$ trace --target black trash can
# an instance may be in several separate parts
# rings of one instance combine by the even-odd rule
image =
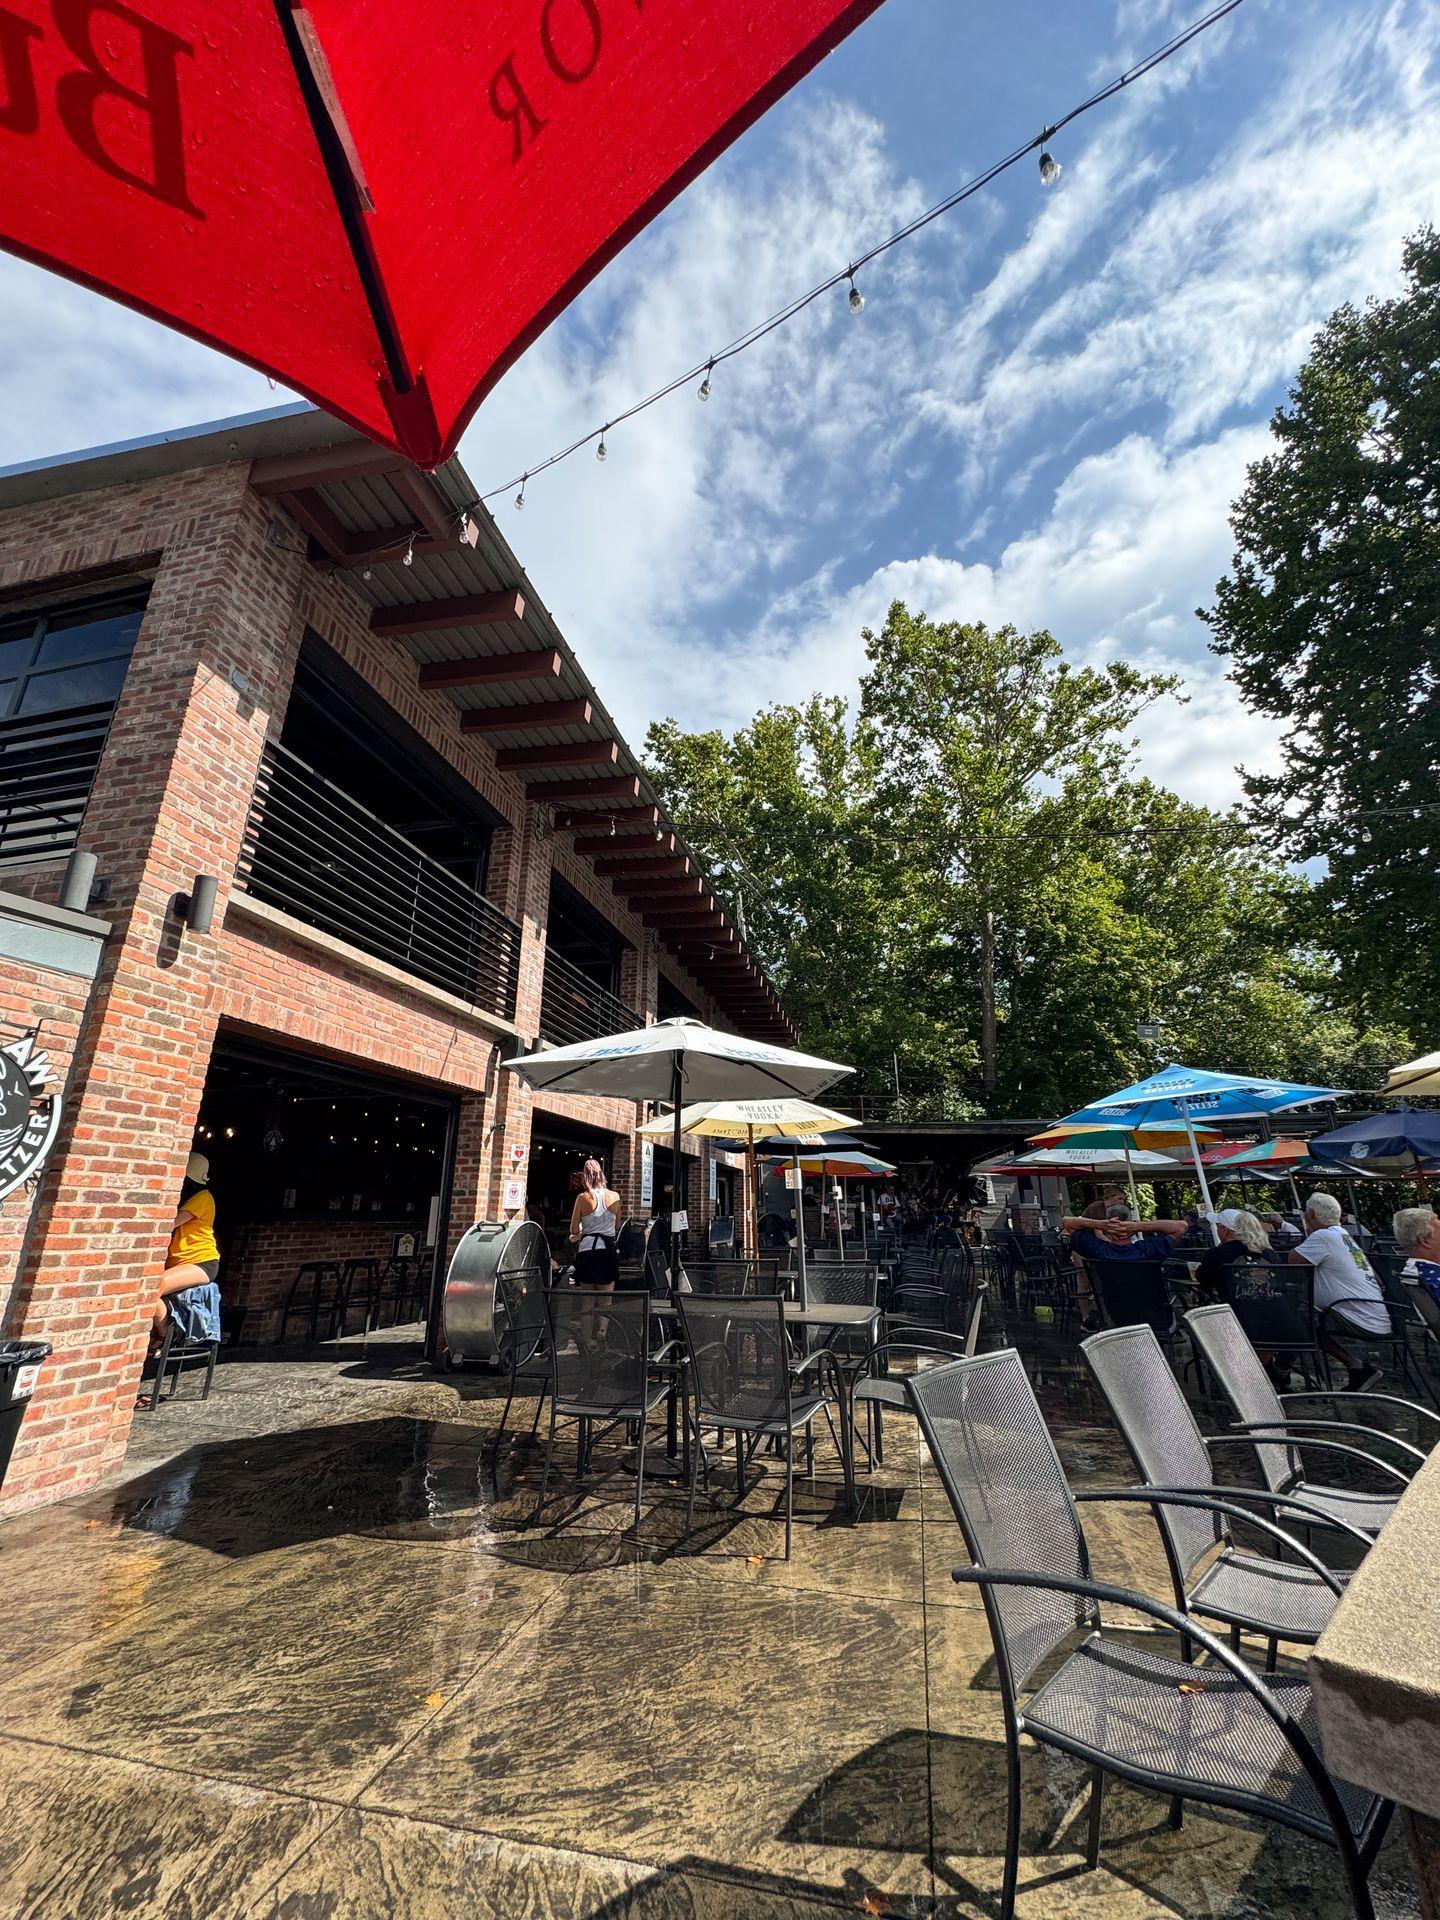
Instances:
[[[52,1354],[52,1347],[44,1341],[12,1339],[0,1340],[0,1487],[4,1480],[26,1408],[36,1386],[40,1364]]]

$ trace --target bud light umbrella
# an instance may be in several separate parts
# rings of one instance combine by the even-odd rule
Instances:
[[[509,1059],[503,1065],[537,1090],[605,1094],[637,1101],[658,1100],[670,1102],[675,1178],[673,1201],[678,1201],[684,1102],[687,1091],[704,1101],[757,1098],[780,1093],[809,1098],[851,1073],[853,1068],[714,1029],[690,1018],[671,1018],[646,1027]],[[671,1286],[678,1285],[679,1262],[678,1236],[671,1231]]]
[[[1335,1099],[1341,1090],[1287,1082],[1261,1076],[1246,1077],[1190,1068],[1173,1062],[1145,1080],[1097,1100],[1078,1112],[1065,1117],[1064,1124],[1152,1125],[1179,1120],[1185,1130],[1206,1214],[1213,1212],[1204,1166],[1195,1132],[1195,1122],[1264,1117],[1307,1104]],[[1213,1220],[1209,1221],[1212,1237],[1218,1239]]]
[[[0,15],[0,247],[59,272],[273,376],[405,457],[432,468],[445,461],[482,396],[600,269],[690,181],[879,4],[879,0],[654,0],[159,0],[54,2]]]
[[[1402,1105],[1393,1111],[1367,1116],[1331,1132],[1310,1138],[1309,1149],[1316,1160],[1344,1171],[1379,1178],[1415,1177],[1424,1191],[1426,1177],[1440,1172],[1440,1112],[1416,1110]]]

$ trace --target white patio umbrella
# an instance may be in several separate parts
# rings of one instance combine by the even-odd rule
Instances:
[[[1440,1095],[1440,1052],[1435,1052],[1390,1069],[1384,1086],[1379,1090],[1382,1098],[1403,1094],[1409,1097],[1432,1097]]]
[[[851,1067],[713,1029],[694,1019],[674,1017],[643,1028],[508,1059],[504,1065],[538,1090],[605,1094],[637,1101],[658,1100],[670,1102],[674,1177],[672,1215],[679,1198],[680,1147],[686,1094],[703,1101],[760,1099],[781,1095],[807,1098],[821,1092],[853,1071]],[[678,1283],[679,1252],[672,1216],[670,1257],[672,1286]]]
[[[758,1138],[782,1137],[811,1142],[824,1133],[860,1124],[850,1117],[810,1100],[794,1096],[786,1098],[712,1101],[688,1105],[679,1116],[681,1133],[745,1140],[749,1150],[753,1228],[757,1255],[759,1251],[759,1196],[754,1144]],[[636,1130],[642,1138],[663,1138],[674,1130],[674,1118],[666,1117],[649,1122]],[[803,1267],[803,1213],[800,1222]]]

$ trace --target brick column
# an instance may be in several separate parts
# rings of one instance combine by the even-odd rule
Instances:
[[[515,1021],[522,1034],[532,1038],[539,1032],[552,856],[553,831],[548,809],[529,804],[522,823],[499,837],[491,873],[507,912],[520,922],[522,930]],[[502,1183],[507,1174],[528,1174],[532,1101],[531,1092],[517,1074],[500,1069],[497,1073],[481,1192],[488,1217],[499,1218]],[[495,877],[496,861],[502,862],[499,877]]]
[[[6,1487],[6,1507],[27,1505],[90,1485],[119,1459],[128,1434],[153,1305],[213,1043],[217,934],[195,934],[177,921],[174,901],[202,871],[219,878],[218,932],[241,843],[268,721],[286,700],[299,637],[293,611],[304,559],[297,540],[278,547],[266,540],[269,507],[249,491],[244,467],[217,469],[196,492],[195,515],[170,529],[86,818],[82,844],[97,854],[112,897],[105,910],[115,923],[77,1049],[71,1099],[32,1217],[8,1330],[48,1339],[56,1348],[22,1432]]]

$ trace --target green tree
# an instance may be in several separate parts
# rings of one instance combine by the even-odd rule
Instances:
[[[1173,677],[1144,675],[1120,661],[1099,669],[1073,669],[1050,633],[959,622],[932,622],[895,602],[880,633],[864,631],[869,669],[862,683],[861,730],[876,743],[878,803],[891,828],[931,875],[937,915],[953,949],[973,955],[973,973],[959,981],[963,993],[973,978],[982,1089],[988,1105],[1001,1085],[1001,1024],[1014,1018],[1025,979],[1036,987],[1036,947],[1049,932],[1052,967],[1069,936],[1053,938],[1076,913],[1061,915],[1054,894],[1056,850],[1069,837],[1080,843],[1106,813],[1107,794],[1129,769],[1128,731],[1144,707],[1177,689]],[[1094,963],[1085,969],[1098,988],[1115,976]],[[1091,913],[1091,934],[1102,933]]]
[[[845,702],[814,697],[802,707],[773,706],[729,739],[717,732],[687,733],[670,720],[651,726],[645,743],[650,772],[670,811],[704,861],[716,890],[745,929],[749,946],[779,987],[804,1045],[834,1049],[874,1085],[888,1084],[892,1051],[905,1055],[909,1090],[951,1094],[973,1068],[973,1048],[945,995],[945,966],[918,874],[895,858],[876,811],[877,763],[872,739],[853,728]]]
[[[1323,329],[1273,425],[1274,450],[1252,466],[1232,516],[1237,552],[1205,619],[1247,702],[1286,724],[1282,769],[1246,777],[1249,798],[1279,847],[1297,861],[1324,860],[1327,868],[1307,894],[1310,936],[1338,961],[1338,990],[1351,1008],[1428,1033],[1440,993],[1440,676],[1437,666],[1437,618],[1440,614],[1440,235],[1426,229],[1404,247],[1407,288],[1398,298],[1338,309]]]

